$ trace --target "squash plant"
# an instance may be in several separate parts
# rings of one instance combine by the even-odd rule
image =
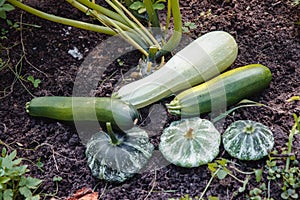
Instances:
[[[99,132],[93,135],[87,145],[86,153],[88,166],[89,166],[93,175],[98,178],[111,182],[122,182],[131,177],[145,166],[152,154],[154,147],[149,141],[147,133],[143,130],[137,127],[133,127],[132,129],[126,131],[126,134],[122,134],[114,133],[110,123],[107,123],[107,133],[102,131]]]
[[[256,160],[260,159],[265,156],[270,152],[274,145],[274,139],[273,134],[269,128],[261,123],[249,120],[240,120],[232,123],[225,131],[222,136],[222,139],[225,150],[233,157],[237,158],[241,160]]]
[[[176,165],[183,167],[197,167],[206,164],[211,161],[218,155],[221,138],[220,134],[213,124],[208,120],[195,117],[194,118],[184,119],[178,121],[172,122],[168,128],[164,129],[163,133],[160,139],[159,149],[164,157],[170,162]]]
[[[98,20],[103,25],[99,25],[68,18],[66,18],[54,15],[41,11],[30,6],[23,2],[16,0],[5,0],[9,3],[27,12],[47,20],[62,24],[109,35],[118,35],[124,39],[130,44],[141,52],[146,58],[146,64],[142,63],[144,68],[145,68],[149,71],[153,70],[151,66],[155,67],[156,60],[157,60],[174,49],[180,42],[182,31],[182,25],[179,4],[179,0],[168,0],[168,7],[165,30],[169,30],[169,24],[172,16],[173,17],[174,31],[171,37],[167,40],[167,34],[161,30],[161,26],[158,15],[155,9],[156,4],[151,0],[142,0],[148,15],[150,23],[154,29],[149,30],[143,26],[141,21],[134,16],[119,0],[104,0],[111,8],[111,9],[106,8],[97,3],[93,0],[64,0],[77,9],[94,19]],[[126,5],[130,6],[131,5],[130,1],[126,1]]]

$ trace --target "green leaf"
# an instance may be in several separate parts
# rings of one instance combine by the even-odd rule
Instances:
[[[3,194],[3,199],[8,200],[13,200],[13,193],[12,189],[8,189],[4,191]]]
[[[281,193],[281,198],[284,199],[288,199],[289,197],[288,193],[286,191]]]
[[[182,31],[185,33],[188,33],[189,31],[190,30],[186,27],[182,27]]]
[[[6,12],[1,10],[0,11],[0,18],[5,19],[6,19]]]
[[[36,79],[34,82],[34,86],[36,89],[41,82],[41,80],[40,79]]]
[[[33,76],[28,76],[27,79],[29,81],[33,83],[34,83],[34,79],[35,80]]]
[[[143,2],[137,1],[133,3],[132,3],[129,8],[133,10],[139,10],[140,8],[144,8],[145,6]]]
[[[221,169],[217,172],[217,177],[221,180],[225,178],[228,174],[225,170]]]
[[[34,195],[36,196],[32,196],[31,198],[27,198],[24,200],[39,200],[40,198],[40,196],[38,195]]]
[[[2,184],[6,183],[12,179],[9,177],[0,177],[0,183]]]
[[[256,182],[260,182],[262,178],[263,169],[262,171],[262,169],[258,169],[254,171],[255,173]]]
[[[42,180],[36,178],[30,177],[22,177],[20,182],[20,186],[25,186],[31,189],[36,189],[42,182]]]
[[[14,166],[19,165],[23,159],[21,158],[17,158],[19,159],[15,159],[12,163]]]
[[[8,155],[8,157],[11,161],[15,159],[17,154],[17,152],[15,149],[12,153],[11,151],[11,154]]]
[[[208,163],[208,168],[213,175],[217,170],[218,166],[218,164],[217,163]]]
[[[53,179],[54,182],[58,182],[62,181],[62,177],[58,176],[54,176]]]
[[[7,151],[5,147],[2,149],[2,155],[1,153],[2,157],[5,157],[7,153]]]
[[[32,197],[32,193],[28,187],[24,186],[22,187],[20,187],[19,190],[20,194],[21,194],[25,197],[27,198]]]
[[[4,4],[6,0],[0,0],[0,7]]]
[[[13,6],[10,4],[4,4],[2,7],[4,11],[11,11],[15,9],[14,6]]]
[[[163,10],[165,7],[165,5],[160,3],[157,3],[153,5],[153,9],[156,10]]]
[[[5,170],[1,168],[0,169],[0,176],[3,176],[5,174]]]
[[[141,14],[145,12],[146,12],[146,8],[140,8],[139,10],[138,8],[138,13]]]
[[[228,160],[223,158],[220,160],[215,161],[223,167],[226,167],[227,166]]]

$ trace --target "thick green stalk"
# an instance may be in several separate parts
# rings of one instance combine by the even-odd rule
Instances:
[[[167,30],[168,32],[170,22],[171,14],[171,0],[168,0],[167,6],[168,4],[167,9],[167,15],[165,29],[165,35],[167,35]]]
[[[114,1],[119,5],[117,6],[119,6],[125,11],[127,15],[129,15],[130,18],[138,25],[138,29],[141,29],[152,41],[152,42],[160,48],[160,46],[158,42],[154,37],[140,22],[133,14],[129,11],[117,0]]]
[[[58,23],[75,27],[96,32],[98,32],[109,35],[114,35],[116,34],[115,31],[110,28],[92,24],[79,21],[66,18],[60,17],[50,14],[40,11],[24,4],[16,0],[8,0],[6,1],[17,7],[27,12],[37,16],[44,19]]]
[[[75,0],[65,0],[69,3],[74,7],[86,14],[90,14],[89,13],[99,20],[102,24],[108,27],[110,27],[111,24],[112,26],[111,21],[112,21],[117,24],[124,30],[130,30],[130,27],[129,27],[121,22],[117,21],[106,16],[94,10],[89,9],[88,7],[80,3]]]
[[[131,27],[141,35],[141,37],[143,37],[149,45],[149,46],[153,45],[153,42],[145,35],[143,31],[142,32],[140,27],[139,27],[127,17],[123,11],[124,10],[121,10],[119,5],[117,5],[110,0],[105,0],[118,14],[122,16],[124,20],[126,20],[127,23],[130,24]],[[117,2],[116,0],[115,2]]]
[[[146,56],[148,56],[148,52],[136,41],[129,35],[127,31],[122,30],[118,25],[112,22],[111,22],[114,27],[115,27],[117,31],[120,35],[122,37],[129,43],[141,52]]]
[[[158,58],[168,53],[178,46],[179,43],[181,39],[182,33],[182,24],[180,10],[179,4],[179,0],[171,0],[171,7],[174,24],[174,32],[170,39],[168,41],[157,54],[157,58]]]
[[[111,140],[111,144],[116,145],[120,144],[120,142],[116,137],[114,133],[110,122],[107,122],[106,125],[107,132]]]
[[[153,27],[160,27],[159,19],[155,10],[154,11],[152,0],[145,0],[143,1],[148,15],[149,19],[150,22]]]
[[[92,9],[97,11],[97,12],[101,13],[106,16],[110,18],[120,22],[128,26],[131,26],[125,21],[127,20],[124,20],[122,16],[121,16],[117,13],[110,10],[99,5],[87,0],[75,0],[86,6]]]
[[[294,136],[297,132],[297,127],[299,130],[299,121],[300,117],[299,119],[295,114],[293,115],[295,122],[295,123],[292,128],[288,138],[288,150],[287,154],[291,154],[292,151],[293,141]],[[285,171],[288,171],[290,166],[290,157],[288,157],[286,161]]]
[[[116,32],[121,34],[122,37],[132,45],[139,50],[145,55],[147,55],[146,51],[143,49],[146,49],[148,45],[145,45],[145,43],[141,38],[137,32],[133,31],[132,26],[132,22],[125,20],[122,18],[122,22],[112,19],[107,16],[103,15],[100,8],[102,8],[102,7],[98,5],[88,1],[78,0],[77,4],[79,2],[87,6],[92,10],[88,10],[95,16],[98,20],[106,26],[116,28],[117,30]],[[66,0],[69,2],[74,2],[74,0]],[[122,16],[116,13],[114,13],[122,17],[123,15],[123,13],[122,12]],[[126,23],[124,25],[123,21],[124,22]]]

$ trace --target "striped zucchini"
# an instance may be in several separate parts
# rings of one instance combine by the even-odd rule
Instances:
[[[238,48],[235,39],[229,34],[222,31],[214,31],[201,36],[171,58],[163,67],[152,74],[144,78],[121,87],[113,96],[120,98],[125,101],[129,102],[133,105],[139,108],[149,105],[176,92],[180,91],[207,80],[219,74],[230,66],[235,61],[238,52]]]
[[[184,91],[178,94],[170,103],[166,105],[168,109],[169,113],[176,115],[189,116],[196,116],[200,114],[205,113],[212,111],[212,109],[221,110],[240,101],[245,98],[248,98],[254,95],[256,95],[268,86],[272,78],[270,70],[266,67],[260,64],[253,64],[237,68],[224,73],[204,83]]]
[[[50,96],[46,97],[40,97],[32,99],[31,101],[26,103],[26,111],[32,116],[37,116],[50,118],[58,120],[69,121],[77,120],[78,121],[98,121],[104,124],[109,121],[114,127],[118,127],[122,130],[127,130],[134,126],[139,115],[136,109],[131,105],[122,101],[122,100],[105,97],[69,97]]]

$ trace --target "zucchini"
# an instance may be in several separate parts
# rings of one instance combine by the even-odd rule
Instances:
[[[219,74],[230,66],[236,59],[238,51],[237,43],[231,35],[226,32],[220,31],[213,31],[201,36],[175,55],[160,69],[148,76],[144,78],[121,87],[113,96],[120,98],[125,101],[129,102],[137,108],[142,108],[170,95],[205,81]]]
[[[26,103],[26,109],[27,113],[32,116],[36,116],[45,117],[58,120],[69,121],[98,121],[102,124],[106,124],[106,122],[110,122],[113,126],[122,130],[127,130],[133,127],[137,120],[139,115],[136,109],[132,105],[125,102],[121,100],[105,97],[69,97],[49,96],[47,97],[37,97]]]
[[[197,86],[191,88],[180,93],[168,104],[166,104],[169,112],[174,115],[191,116],[196,116],[200,114],[209,112],[215,110],[221,110],[238,102],[245,98],[248,98],[254,95],[256,95],[268,86],[271,80],[272,76],[270,70],[266,67],[260,64],[251,64],[246,66],[245,66],[234,69],[224,73],[204,83]]]

